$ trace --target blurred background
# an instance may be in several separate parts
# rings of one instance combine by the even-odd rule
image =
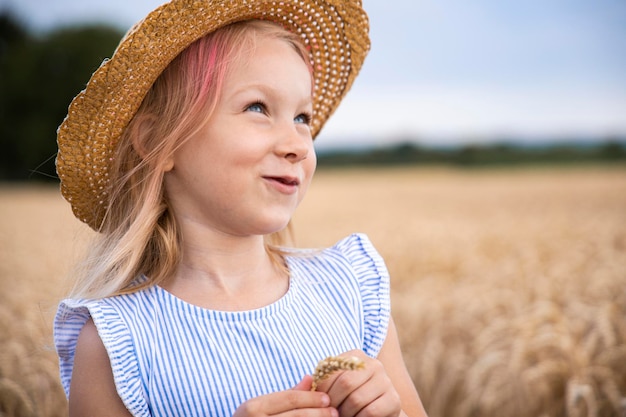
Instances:
[[[626,3],[622,0],[579,1],[573,0],[506,2],[483,0],[469,3],[458,0],[398,0],[391,2],[364,0],[371,22],[372,50],[350,94],[319,136],[316,143],[324,164],[408,162],[439,162],[473,164],[547,160],[625,159],[626,134]],[[0,0],[0,147],[0,179],[41,180],[54,176],[55,131],[66,113],[69,104],[104,58],[109,57],[125,30],[159,4],[162,0],[54,0]]]
[[[366,232],[385,259],[392,279],[392,310],[409,372],[431,417],[625,417],[626,411],[626,1],[622,0],[531,0],[511,2],[492,0],[363,0],[371,22],[372,50],[349,95],[316,139],[320,168],[293,221],[299,247],[326,247],[352,232]],[[75,218],[59,192],[54,166],[57,128],[65,116],[71,99],[85,86],[90,75],[114,49],[124,32],[162,0],[0,0],[0,417],[67,416],[67,404],[60,382],[52,338],[52,316],[72,281],[71,268],[95,234]]]

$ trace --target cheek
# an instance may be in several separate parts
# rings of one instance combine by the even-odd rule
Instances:
[[[312,145],[307,159],[308,163],[307,164],[307,169],[310,173],[309,176],[312,177],[316,170],[317,164],[317,155],[315,150],[313,146]]]
[[[305,186],[304,190],[307,190],[311,182],[313,177],[316,170],[317,160],[316,155],[314,151],[312,151],[307,158],[303,163],[303,169],[305,177],[305,182],[304,186]]]

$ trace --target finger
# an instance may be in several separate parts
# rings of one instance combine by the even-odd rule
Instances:
[[[352,417],[357,415],[367,409],[369,415],[382,416],[387,415],[382,412],[392,408],[391,401],[387,401],[387,391],[381,390],[379,386],[372,386],[372,384],[364,384],[359,387],[350,393],[348,397],[339,405],[338,410],[342,417]]]
[[[262,410],[265,414],[272,415],[284,413],[288,411],[312,408],[324,408],[330,405],[330,397],[325,393],[306,390],[300,390],[293,389],[279,392],[259,398],[263,398],[263,408]],[[298,386],[302,384],[301,382]]]
[[[359,389],[363,387],[364,391],[360,394],[363,396],[363,393],[372,392],[372,390],[376,388],[372,383],[374,379],[374,375],[370,370],[366,369],[357,371],[343,371],[334,375],[334,378],[330,379],[326,387],[322,387],[322,391],[327,392],[331,400],[330,406],[338,408]]]
[[[353,375],[341,375],[333,384],[329,392],[331,399],[331,404],[335,407],[335,400],[340,400],[341,396],[346,395],[337,406],[342,416],[351,417],[363,413],[363,410],[368,410],[367,414],[379,416],[394,415],[395,410],[399,411],[401,406],[400,398],[391,381],[384,371],[382,364],[373,361],[369,364],[371,373],[369,376],[362,375],[363,379],[356,373]]]
[[[379,397],[359,410],[356,414],[352,414],[352,411],[346,411],[346,415],[342,409],[341,416],[360,417],[372,416],[383,417],[393,417],[398,416],[401,411],[401,404],[399,396],[394,395],[394,393],[385,393],[383,396]]]
[[[312,386],[313,381],[313,377],[309,375],[305,375],[302,380],[296,386],[291,389],[295,390],[306,391],[310,391]]]

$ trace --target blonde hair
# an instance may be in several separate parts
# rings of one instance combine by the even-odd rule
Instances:
[[[181,238],[178,226],[168,204],[163,184],[163,165],[172,154],[209,119],[219,99],[224,79],[232,65],[247,55],[258,38],[280,39],[290,43],[311,69],[307,51],[298,36],[271,22],[252,20],[226,26],[194,42],[174,60],[156,81],[122,136],[111,165],[109,203],[101,229],[84,260],[75,271],[76,278],[71,297],[99,298],[136,291],[160,283],[174,272],[181,259]],[[278,246],[286,243],[285,231],[266,237],[266,249],[276,265],[283,265],[282,254]],[[142,274],[147,279],[137,280]]]

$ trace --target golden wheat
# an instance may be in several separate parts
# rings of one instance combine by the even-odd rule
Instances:
[[[313,381],[311,391],[315,391],[319,383],[327,378],[332,374],[338,371],[343,370],[347,371],[350,370],[360,370],[365,368],[365,363],[360,359],[356,357],[350,357],[330,356],[318,362],[313,375]]]
[[[626,416],[626,168],[587,168],[583,169],[539,169],[458,171],[446,169],[320,171],[293,222],[299,246],[325,247],[354,230],[367,233],[386,260],[392,279],[392,310],[409,370],[430,417],[546,417]],[[76,221],[56,188],[4,187],[0,191],[0,416],[67,416],[67,404],[59,382],[57,360],[52,344],[52,318],[59,298],[67,291],[66,273],[91,232]]]

